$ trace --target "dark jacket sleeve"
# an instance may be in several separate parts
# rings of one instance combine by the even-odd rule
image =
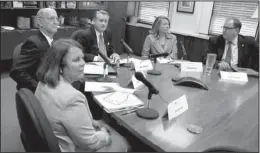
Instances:
[[[83,48],[84,52],[84,58],[86,62],[93,61],[94,57],[97,56],[97,55],[93,49],[94,40],[92,40],[92,36],[91,35],[90,30],[78,30],[74,32],[73,32],[71,36],[71,38],[75,40],[81,44]]]
[[[256,42],[254,37],[250,37],[249,39],[251,42],[251,48],[249,49],[251,58],[251,65],[250,67],[255,70],[258,71],[259,71],[259,46],[258,42]]]
[[[209,40],[208,46],[206,48],[204,53],[202,57],[202,63],[205,64],[206,64],[207,56],[208,53],[212,53],[217,55],[218,53],[217,38],[219,37],[214,36],[216,37],[210,37]],[[217,68],[217,64],[220,62],[218,58],[217,57],[215,64],[214,63],[214,68]]]
[[[22,87],[26,87],[35,92],[38,82],[32,75],[32,74],[37,73],[32,71],[35,71],[35,67],[39,61],[38,56],[40,56],[40,52],[37,46],[33,41],[29,40],[28,40],[22,45],[21,50],[20,57],[17,62],[14,66],[10,73],[10,77],[17,82],[18,86]]]

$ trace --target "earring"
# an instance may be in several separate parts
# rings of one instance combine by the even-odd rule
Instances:
[[[62,74],[62,69],[60,69],[60,74]]]

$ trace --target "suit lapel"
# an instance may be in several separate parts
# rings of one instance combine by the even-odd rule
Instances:
[[[39,31],[38,35],[41,40],[41,48],[49,48],[50,46],[47,39],[42,33],[43,32]]]
[[[243,39],[241,35],[238,35],[238,65],[240,68],[242,64],[243,50],[244,44],[243,43]]]
[[[94,44],[98,46],[97,42],[97,38],[96,33],[94,27],[94,26],[89,27],[91,28],[92,35],[92,39],[94,42]]]
[[[159,53],[163,53],[164,51],[162,47],[159,42],[159,39],[155,38],[154,39],[153,44],[156,49],[158,52]]]
[[[172,39],[173,39],[171,36],[170,38],[166,38],[166,42],[164,47],[163,50],[165,52],[166,52],[170,53],[172,44],[173,43]]]
[[[219,37],[219,38],[217,43],[219,47],[218,48],[217,54],[218,60],[221,60],[224,53],[225,45],[225,41],[222,35]]]

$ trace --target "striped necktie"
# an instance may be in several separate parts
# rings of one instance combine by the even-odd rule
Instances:
[[[107,53],[106,48],[102,34],[100,34],[99,37],[99,49],[106,57],[107,55]]]
[[[231,65],[232,53],[231,44],[233,43],[229,41],[228,43],[228,47],[225,60],[227,63]]]

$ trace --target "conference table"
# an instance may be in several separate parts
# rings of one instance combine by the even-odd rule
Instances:
[[[152,120],[145,119],[138,117],[136,113],[130,113],[126,115],[121,115],[122,111],[108,114],[122,126],[143,142],[157,151],[175,152],[201,152],[215,148],[230,148],[241,149],[242,151],[259,152],[259,137],[258,124],[259,120],[258,115],[259,108],[258,101],[258,86],[259,78],[255,77],[248,77],[248,82],[244,83],[227,81],[220,78],[219,71],[214,69],[210,75],[202,73],[182,73],[178,68],[171,64],[157,64],[156,68],[163,73],[157,76],[147,74],[147,78],[159,91],[159,95],[153,95],[150,103],[150,107],[158,111],[160,116],[156,119]],[[184,95],[186,95],[188,104],[188,110],[183,113],[179,116],[173,119],[169,120],[163,117],[167,109],[168,104]],[[175,86],[172,81],[172,77],[185,76],[195,76],[203,82],[208,88],[208,90],[198,88],[183,86]],[[130,68],[119,67],[117,71],[117,76],[116,81],[123,87],[128,87],[128,83],[135,71]],[[135,91],[135,95],[144,102],[146,107],[148,91],[147,87],[143,86],[139,90]],[[198,134],[191,133],[187,129],[190,124],[196,125],[202,128],[202,132]]]

